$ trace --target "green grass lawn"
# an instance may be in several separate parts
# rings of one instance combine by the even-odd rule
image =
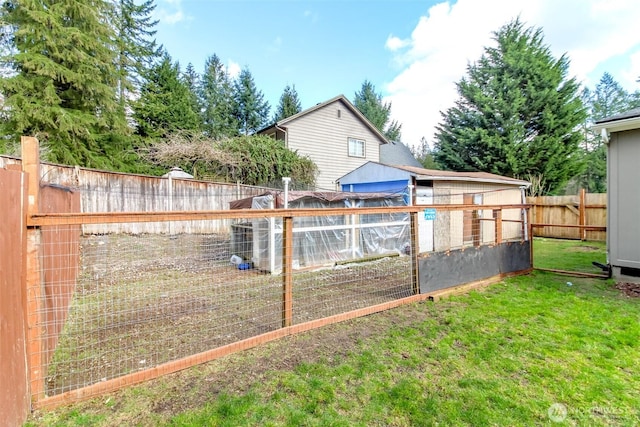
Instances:
[[[334,325],[278,341],[151,382],[53,412],[34,414],[29,425],[89,425],[252,426],[256,425],[293,426],[525,425],[639,425],[640,415],[640,300],[622,296],[609,280],[576,278],[535,271],[529,275],[512,278],[481,291],[436,302],[418,303]],[[577,257],[591,258],[592,252],[576,251]],[[551,268],[569,269],[555,264]]]
[[[563,270],[599,274],[604,274],[600,268],[593,266],[592,262],[595,261],[606,265],[606,242],[601,242],[555,239],[545,238],[534,238],[533,246],[534,262],[534,267],[539,268]]]

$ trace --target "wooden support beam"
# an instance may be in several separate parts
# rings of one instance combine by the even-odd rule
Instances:
[[[583,187],[580,192],[579,217],[579,223],[581,227],[580,230],[580,237],[582,241],[586,240],[586,230],[584,227],[586,224],[586,208],[585,210],[586,202],[586,191]]]
[[[481,233],[480,220],[478,210],[473,210],[472,213],[472,231],[471,229],[472,234],[473,244],[475,247],[479,247],[481,243]]]
[[[418,212],[413,212],[410,214],[411,230],[411,275],[413,295],[417,295],[420,293],[419,278],[419,274],[418,255],[420,251],[419,244]]]
[[[292,310],[293,306],[292,298],[293,276],[293,217],[283,217],[283,224],[282,257],[283,299],[282,300],[282,327],[290,327],[293,323],[293,314]]]
[[[21,139],[22,161],[22,170],[28,174],[28,199],[27,203],[28,215],[29,217],[39,213],[39,200],[40,170],[39,145],[37,138],[23,136]]]
[[[42,275],[42,269],[40,264],[41,238],[41,231],[39,227],[31,227],[26,230],[26,272],[22,285],[26,292],[27,346],[27,355],[30,389],[30,393],[34,401],[45,398],[45,388],[44,379],[46,375],[46,369],[44,355],[46,350],[44,344],[44,293]],[[40,170],[39,143],[36,138],[23,136],[21,139],[23,172],[27,173],[27,195],[26,218],[39,214]]]
[[[494,210],[493,211],[493,217],[495,220],[495,243],[497,244],[501,244],[503,240],[502,219],[502,210],[496,209]]]

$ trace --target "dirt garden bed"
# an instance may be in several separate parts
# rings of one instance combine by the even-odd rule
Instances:
[[[239,270],[229,263],[229,236],[211,235],[181,235],[175,236],[151,235],[105,235],[83,237],[81,241],[81,269],[68,317],[49,367],[46,380],[47,394],[52,395],[148,368],[277,329],[282,323],[282,277],[255,270]],[[411,295],[410,258],[405,256],[395,256],[369,262],[339,265],[312,271],[294,272],[293,309],[294,324],[325,317]]]

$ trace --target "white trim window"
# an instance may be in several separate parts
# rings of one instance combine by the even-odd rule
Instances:
[[[365,151],[365,141],[360,139],[352,138],[348,138],[348,155],[351,157],[359,157],[364,158],[366,154]]]

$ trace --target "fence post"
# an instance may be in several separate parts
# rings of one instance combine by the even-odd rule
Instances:
[[[23,172],[27,173],[27,226],[26,235],[27,245],[25,257],[26,271],[23,285],[25,290],[27,311],[26,316],[28,332],[28,343],[27,341],[30,391],[33,400],[41,400],[45,394],[44,383],[45,371],[45,364],[43,357],[45,351],[43,335],[44,335],[42,316],[44,316],[42,280],[42,271],[40,263],[41,235],[40,227],[33,227],[28,225],[30,217],[39,212],[40,167],[39,148],[39,142],[35,137],[21,137]]]
[[[472,210],[472,234],[473,244],[475,247],[479,247],[481,242],[481,233],[480,218],[478,210]]]
[[[418,216],[418,212],[410,212],[410,222],[411,262],[411,274],[412,286],[413,294],[416,295],[420,293],[419,276],[418,255],[420,251],[419,244]]]
[[[495,243],[497,244],[501,244],[503,239],[502,220],[502,210],[500,209],[496,209],[494,210],[493,211],[493,216],[495,220]]]
[[[585,229],[586,223],[586,189],[582,188],[579,195],[580,199],[579,204],[579,209],[580,239],[585,242],[586,239],[586,227]]]
[[[292,309],[292,294],[293,276],[292,272],[293,262],[293,217],[288,216],[283,218],[282,262],[283,288],[282,313],[282,327],[287,327],[293,324],[292,320],[293,316]]]

